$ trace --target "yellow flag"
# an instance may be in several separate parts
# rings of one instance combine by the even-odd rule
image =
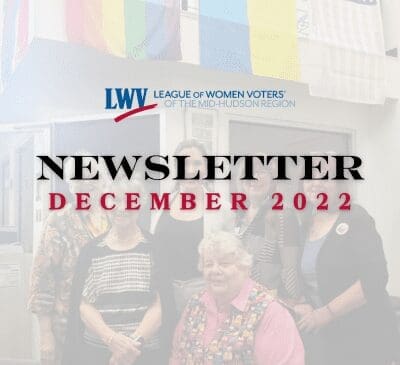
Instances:
[[[257,75],[290,80],[299,80],[300,76],[299,54],[297,40],[296,0],[248,0],[248,13],[249,27],[250,49],[251,60],[253,73]]]
[[[103,0],[102,4],[103,18],[103,26],[104,38],[108,49],[110,53],[119,56],[126,56],[125,27],[124,4],[124,0]]]

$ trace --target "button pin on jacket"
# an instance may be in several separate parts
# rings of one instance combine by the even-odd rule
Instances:
[[[336,233],[339,235],[343,235],[347,233],[349,229],[349,225],[346,223],[341,223],[337,225],[336,229]]]

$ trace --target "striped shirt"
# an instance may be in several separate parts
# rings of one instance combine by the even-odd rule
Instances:
[[[266,201],[260,207],[256,215],[250,223],[245,224],[242,219],[238,219],[236,226],[236,232],[241,239],[248,252],[253,255],[253,264],[251,274],[252,279],[260,283],[270,289],[277,289],[280,296],[286,298],[298,298],[300,291],[300,286],[298,270],[299,240],[299,225],[295,214],[289,210],[283,212],[271,210],[271,201]]]
[[[148,309],[155,300],[156,290],[154,275],[154,264],[150,246],[147,241],[143,241],[133,248],[123,251],[116,251],[107,246],[102,242],[98,244],[92,257],[83,289],[82,295],[84,299],[98,310],[106,324],[114,331],[128,336],[132,336]],[[95,346],[106,347],[97,335],[86,328],[84,335],[85,342]],[[157,339],[153,338],[146,342],[145,347],[157,348]]]

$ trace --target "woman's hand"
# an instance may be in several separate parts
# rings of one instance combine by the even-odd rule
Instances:
[[[323,307],[314,310],[310,312],[304,314],[298,322],[298,326],[301,331],[308,333],[312,332],[316,332],[331,322],[333,318],[332,314],[327,307]]]
[[[113,331],[104,321],[100,313],[92,304],[88,303],[84,300],[82,300],[80,307],[81,318],[87,328],[99,336],[112,353],[110,364],[115,365],[132,365],[140,355],[140,343],[137,342],[128,337]]]
[[[134,364],[136,360],[141,354],[140,348],[141,344],[135,341],[128,337],[118,333],[115,333],[110,340],[108,345],[110,350],[112,354],[109,364],[112,365],[130,365]]]
[[[112,355],[109,362],[109,365],[133,365],[136,361],[136,359],[131,359],[119,357],[115,355]]]
[[[293,307],[295,314],[300,318],[301,318],[305,315],[310,313],[315,309],[309,304],[306,303],[302,304],[298,304]]]
[[[55,364],[55,339],[52,331],[46,331],[45,333],[41,333],[40,346],[40,348],[41,364],[46,365],[51,365]]]

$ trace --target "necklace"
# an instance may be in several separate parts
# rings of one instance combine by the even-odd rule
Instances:
[[[123,238],[119,237],[115,231],[109,232],[111,233],[107,236],[106,243],[110,248],[118,250],[122,250],[131,249],[137,246],[138,243],[144,241],[144,237],[140,229],[138,229],[135,233],[135,234],[126,238]]]

